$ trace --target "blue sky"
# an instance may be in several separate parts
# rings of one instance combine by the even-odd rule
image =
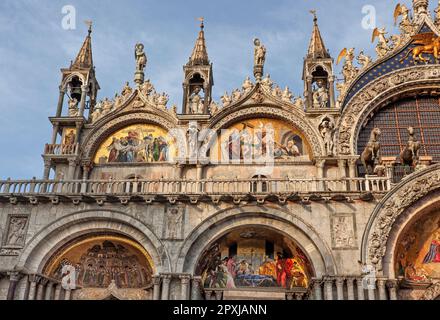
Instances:
[[[371,43],[371,30],[362,29],[363,5],[374,5],[377,11],[377,25],[386,26],[388,31],[396,33],[392,18],[394,7],[399,1],[389,0],[252,0],[198,1],[194,0],[178,1],[128,0],[124,1],[108,0],[0,0],[0,98],[0,178],[26,179],[42,176],[43,162],[41,156],[45,143],[50,142],[52,129],[47,117],[55,115],[60,79],[60,68],[67,67],[75,57],[88,30],[83,21],[89,19],[94,20],[93,47],[97,76],[102,89],[99,93],[99,98],[110,97],[120,91],[126,81],[132,82],[134,70],[134,43],[144,42],[149,61],[146,73],[159,92],[167,92],[171,97],[170,104],[181,105],[183,72],[182,67],[190,56],[198,30],[197,17],[206,17],[206,37],[210,59],[214,64],[214,99],[218,100],[222,94],[240,86],[246,76],[252,75],[253,49],[252,39],[258,37],[266,45],[268,52],[265,71],[282,87],[288,85],[297,96],[303,91],[302,76],[302,62],[307,50],[312,27],[312,17],[308,10],[314,9],[318,10],[319,23],[326,45],[335,59],[343,47],[355,47],[358,51],[362,49],[374,57],[374,47]],[[62,8],[66,5],[74,5],[77,15],[77,29],[67,31],[62,28]],[[400,1],[410,5],[411,1]]]

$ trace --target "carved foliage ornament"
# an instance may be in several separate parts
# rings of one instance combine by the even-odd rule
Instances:
[[[440,70],[439,66],[432,65],[428,66],[418,66],[396,71],[386,75],[373,82],[368,85],[353,98],[346,106],[338,126],[339,130],[337,141],[338,141],[338,151],[340,155],[353,155],[357,153],[356,148],[358,132],[362,123],[371,112],[380,100],[390,94],[390,90],[396,89],[398,86],[409,85],[414,88],[418,82],[426,82],[426,80],[434,81],[438,77]]]
[[[381,208],[372,227],[368,241],[368,257],[371,263],[375,265],[378,270],[382,270],[382,260],[386,253],[387,247],[387,242],[394,223],[402,213],[412,205],[432,191],[440,188],[440,165],[429,167],[429,173],[423,174],[406,185],[402,187],[394,194],[383,203],[379,204],[377,208]]]

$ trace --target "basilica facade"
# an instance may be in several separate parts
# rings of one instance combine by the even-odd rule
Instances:
[[[99,86],[93,60],[91,28],[75,60],[62,73],[59,99],[54,116],[50,118],[53,130],[44,151],[44,173],[41,179],[0,181],[0,300],[218,300],[245,299],[298,300],[432,300],[440,297],[440,36],[440,6],[434,13],[428,10],[428,0],[413,0],[413,6],[397,5],[394,14],[398,27],[397,35],[389,36],[385,29],[376,28],[373,33],[377,56],[373,58],[350,48],[343,49],[336,60],[326,48],[314,11],[311,41],[303,63],[304,96],[294,97],[289,88],[281,88],[264,71],[268,51],[261,40],[254,39],[254,75],[245,79],[241,88],[225,93],[220,102],[213,99],[214,67],[208,56],[203,20],[191,58],[184,67],[183,100],[181,107],[169,106],[167,93],[159,93],[146,77],[148,48],[139,43],[135,45],[134,84],[127,83],[114,98],[98,99]],[[338,81],[334,71],[336,63],[342,65],[342,81]]]

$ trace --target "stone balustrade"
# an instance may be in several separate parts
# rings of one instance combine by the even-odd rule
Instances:
[[[87,194],[187,194],[221,195],[225,194],[229,195],[238,194],[280,194],[313,193],[321,192],[326,193],[370,192],[387,193],[391,188],[388,178],[346,178],[342,179],[233,179],[229,180],[221,179],[215,180],[209,179],[197,181],[189,180],[164,179],[156,180],[79,180],[62,181],[50,180],[20,180],[14,181],[10,180],[0,181],[0,194],[78,194],[82,193]]]
[[[77,144],[68,145],[64,144],[46,144],[45,146],[44,155],[53,156],[63,156],[78,155],[79,153],[79,147],[80,149],[79,143],[75,143]]]
[[[166,179],[152,180],[108,180],[104,181],[84,180],[68,180],[64,181],[48,180],[26,180],[14,181],[10,180],[0,181],[0,199],[5,198],[12,199],[22,197],[38,198],[64,196],[76,196],[101,197],[121,197],[124,201],[139,199],[151,202],[159,197],[169,198],[170,202],[175,201],[180,197],[187,197],[191,202],[195,203],[205,197],[211,198],[215,202],[225,197],[232,197],[234,202],[243,200],[250,196],[256,198],[257,202],[262,202],[271,197],[277,197],[281,203],[293,198],[304,201],[315,200],[349,200],[355,197],[362,197],[376,193],[383,194],[391,190],[392,186],[389,178],[369,177],[367,178],[320,179],[220,179],[216,180],[208,179],[195,181],[189,180]]]

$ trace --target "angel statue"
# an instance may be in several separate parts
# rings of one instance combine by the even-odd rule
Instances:
[[[339,64],[345,58],[345,62],[343,68],[342,73],[344,76],[344,80],[346,84],[350,83],[356,76],[358,72],[358,69],[354,66],[353,62],[355,57],[354,52],[355,48],[349,48],[351,49],[344,48],[339,55],[337,60],[337,64]]]
[[[400,23],[400,27],[402,34],[411,34],[413,31],[414,27],[410,20],[410,15],[409,17],[410,10],[403,4],[398,3],[400,4],[397,4],[394,13],[394,24],[396,25],[399,17],[403,17]]]
[[[365,55],[363,51],[361,51],[358,56],[357,59],[358,63],[362,65],[362,69],[366,69],[371,63],[372,62],[372,58],[370,56],[366,55]]]
[[[391,51],[391,50],[388,44],[389,42],[389,38],[388,40],[385,36],[387,33],[384,28],[375,28],[372,35],[372,43],[374,43],[377,37],[378,43],[376,47],[376,52],[379,58],[383,57]]]
[[[135,45],[135,52],[136,66],[136,70],[142,72],[143,72],[147,64],[147,57],[144,51],[144,45],[139,43]]]

